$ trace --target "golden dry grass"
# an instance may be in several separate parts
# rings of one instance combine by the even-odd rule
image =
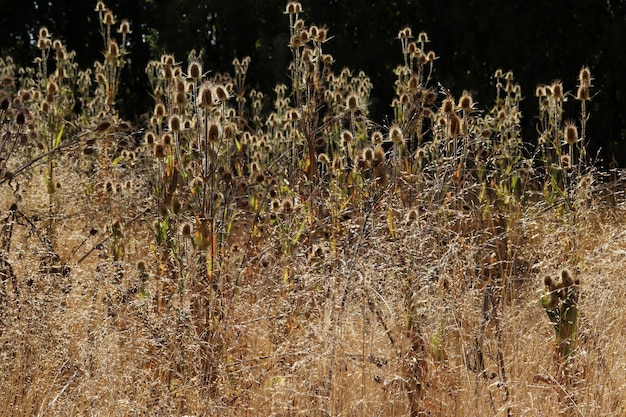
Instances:
[[[234,60],[234,73],[189,78],[173,57],[166,55],[148,66],[157,103],[145,126],[132,127],[115,113],[114,101],[125,52],[114,49],[96,68],[91,88],[89,74],[78,70],[60,45],[55,67],[71,69],[81,89],[71,93],[68,78],[41,67],[20,72],[8,59],[1,62],[0,118],[1,152],[0,206],[0,415],[301,416],[553,416],[624,416],[624,285],[626,207],[616,182],[594,167],[584,148],[586,97],[580,97],[580,142],[566,141],[564,129],[578,129],[573,122],[565,122],[562,94],[539,94],[538,142],[532,151],[520,139],[519,89],[510,73],[496,72],[496,101],[492,109],[479,111],[466,91],[457,102],[448,90],[431,87],[433,56],[404,29],[399,33],[406,64],[398,68],[397,98],[390,127],[378,126],[366,117],[371,85],[365,74],[334,73],[317,28],[304,29],[292,2],[290,20],[293,86],[277,86],[272,109],[266,111],[264,94],[244,89],[248,59]],[[546,275],[557,276],[565,268],[580,278],[577,342],[571,356],[558,355],[554,328],[540,302]],[[50,51],[45,31],[40,36],[43,60]],[[81,115],[70,111],[78,99],[85,103]]]

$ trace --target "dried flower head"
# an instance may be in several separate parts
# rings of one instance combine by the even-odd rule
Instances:
[[[473,103],[472,97],[466,92],[464,92],[460,98],[459,101],[458,107],[462,110],[468,113],[472,111]]]
[[[402,130],[397,126],[392,126],[389,132],[389,138],[394,144],[399,145],[404,144],[405,139]]]
[[[107,26],[111,26],[115,24],[116,22],[113,14],[111,10],[107,8],[107,11],[106,9],[102,18],[102,23]]]
[[[575,124],[571,121],[567,121],[566,123],[565,121],[564,133],[563,131],[564,139],[565,143],[569,145],[573,145],[577,143],[579,139],[578,132],[578,130]]]
[[[412,31],[413,30],[409,27],[405,27],[399,31],[398,36],[399,39],[409,39],[413,38]]]
[[[124,35],[131,34],[130,25],[129,21],[127,19],[123,19],[121,22],[117,32]]]
[[[194,61],[189,64],[188,71],[188,76],[193,80],[199,80],[202,76],[202,67],[200,63],[196,61]]]
[[[302,12],[302,7],[300,3],[298,2],[291,1],[287,3],[284,14],[293,15],[298,14]]]
[[[461,133],[461,120],[459,116],[455,113],[450,116],[448,123],[448,127],[449,133],[451,137],[458,137]]]
[[[441,107],[442,112],[449,115],[453,113],[454,112],[455,106],[454,102],[452,98],[445,98],[442,104],[442,109]]]
[[[350,94],[347,98],[346,102],[346,106],[349,111],[352,112],[356,111],[358,108],[358,97],[354,94]]]

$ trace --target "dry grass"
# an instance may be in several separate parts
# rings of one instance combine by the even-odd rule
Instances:
[[[466,92],[457,100],[445,89],[432,87],[433,54],[425,51],[427,36],[404,29],[399,34],[406,62],[398,68],[397,98],[390,127],[378,126],[366,117],[371,85],[366,75],[332,71],[332,58],[322,53],[327,29],[305,27],[296,3],[289,3],[293,85],[276,87],[274,99],[244,87],[248,60],[234,60],[234,74],[202,75],[200,68],[184,68],[170,55],[148,65],[157,105],[145,126],[132,127],[115,113],[115,96],[126,56],[111,34],[104,9],[100,11],[107,54],[91,73],[76,69],[71,54],[40,31],[42,65],[19,72],[8,58],[1,61],[0,117],[1,160],[0,376],[0,415],[79,415],[468,416],[612,416],[625,414],[623,317],[626,207],[617,186],[596,170],[584,149],[587,100],[591,77],[581,71],[577,99],[582,119],[564,122],[563,86],[555,83],[539,92],[538,145],[521,144],[518,105],[522,95],[511,74],[496,73],[496,99],[492,109],[479,110]],[[567,268],[580,280],[576,340],[571,354],[559,353],[554,328],[540,303],[545,275],[556,276]],[[83,102],[81,114],[71,111],[77,101]],[[194,52],[188,62],[201,62]]]

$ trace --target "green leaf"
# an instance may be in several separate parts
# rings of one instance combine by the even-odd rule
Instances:
[[[62,125],[60,130],[58,134],[54,143],[54,148],[56,148],[60,146],[62,139],[63,136],[65,132],[65,125]]]

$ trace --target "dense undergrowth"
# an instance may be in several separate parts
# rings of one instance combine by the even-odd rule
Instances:
[[[576,86],[556,81],[537,87],[537,144],[521,142],[519,103],[523,96],[511,72],[495,71],[493,106],[485,108],[474,103],[468,91],[456,96],[434,80],[435,53],[428,50],[428,35],[402,28],[397,38],[405,59],[398,66],[391,120],[382,126],[367,117],[372,85],[366,75],[346,68],[336,73],[332,57],[324,52],[329,28],[305,25],[300,4],[288,2],[285,11],[293,60],[288,69],[292,83],[264,92],[246,89],[247,58],[233,59],[233,74],[216,74],[202,67],[202,54],[192,52],[185,62],[168,54],[148,65],[155,111],[134,125],[121,119],[114,109],[120,77],[128,58],[124,47],[130,26],[98,2],[104,47],[103,60],[87,70],[73,64],[74,54],[42,27],[37,42],[41,55],[31,68],[16,68],[9,56],[0,61],[0,189],[2,201],[0,268],[0,415],[428,415],[432,416],[501,415],[620,415],[624,413],[623,299],[624,207],[615,173],[600,173],[587,153],[586,106],[593,94],[590,69],[582,67]]]

